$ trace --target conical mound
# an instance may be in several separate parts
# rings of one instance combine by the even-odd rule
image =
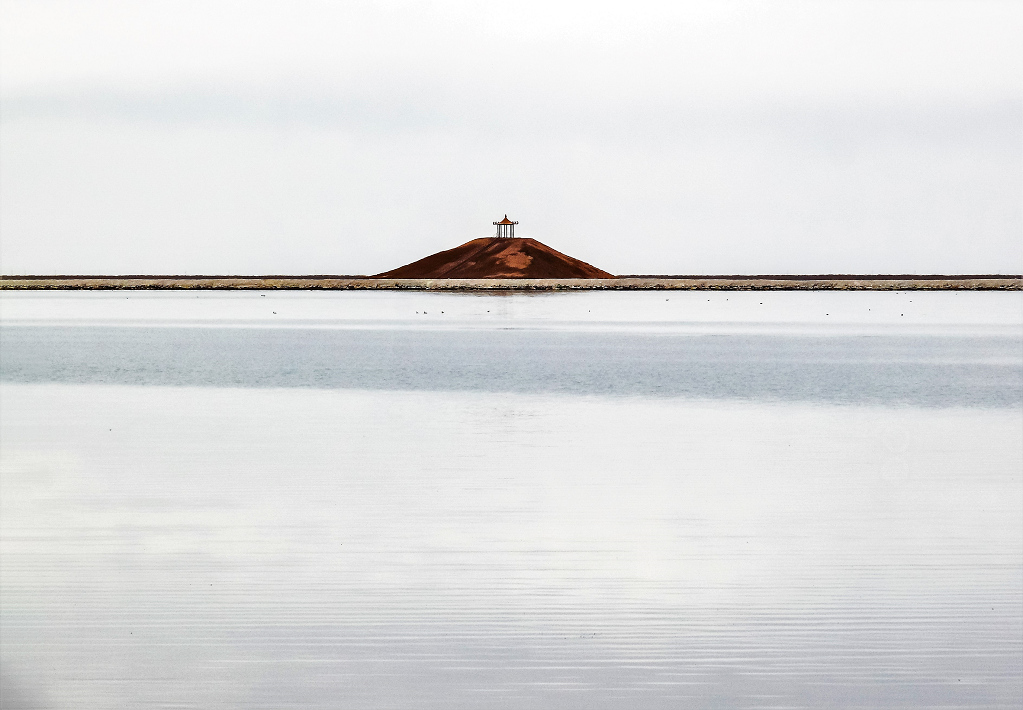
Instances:
[[[489,279],[525,278],[538,279],[557,279],[580,278],[594,279],[615,278],[614,276],[589,264],[561,253],[535,240],[526,238],[491,238],[476,239],[457,247],[434,254],[407,265],[377,275],[372,278],[407,279],[440,279],[444,278]]]

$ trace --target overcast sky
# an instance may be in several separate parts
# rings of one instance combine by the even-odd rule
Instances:
[[[618,274],[851,273],[1020,273],[1023,259],[1023,3],[971,1],[650,2],[321,1],[7,0],[0,3],[0,268],[5,273],[217,273],[372,274],[491,233],[491,223],[506,214],[520,222],[519,233]]]

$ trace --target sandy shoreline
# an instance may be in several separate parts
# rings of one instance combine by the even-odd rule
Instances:
[[[809,278],[805,277],[648,277],[604,279],[385,279],[319,276],[315,277],[218,277],[74,276],[49,277],[13,276],[0,278],[0,289],[19,290],[171,290],[179,289],[230,290],[400,290],[423,291],[493,291],[638,290],[872,290],[1023,290],[1023,277],[942,277],[938,278],[874,277]]]

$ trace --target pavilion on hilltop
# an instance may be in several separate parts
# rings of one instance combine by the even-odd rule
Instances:
[[[497,231],[494,237],[501,238],[514,238],[514,226],[519,223],[516,221],[510,221],[506,213],[503,220],[492,223],[497,227]]]

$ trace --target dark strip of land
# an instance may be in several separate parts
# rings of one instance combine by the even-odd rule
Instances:
[[[1023,275],[844,275],[694,276],[629,276],[594,279],[576,278],[562,279],[392,279],[326,275],[304,276],[77,276],[73,275],[47,276],[0,276],[0,289],[17,290],[166,290],[183,289],[216,290],[396,290],[419,291],[556,291],[589,290],[876,290],[1023,290]]]

